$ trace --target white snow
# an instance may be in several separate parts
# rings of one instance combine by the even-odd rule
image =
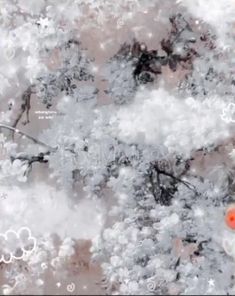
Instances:
[[[1,186],[0,191],[7,194],[7,198],[3,200],[0,200],[0,212],[1,216],[0,233],[3,233],[10,228],[16,231],[21,227],[25,226],[29,227],[34,237],[42,236],[45,234],[57,233],[62,239],[68,237],[79,239],[90,239],[97,235],[101,229],[103,224],[103,208],[100,202],[89,199],[80,200],[75,206],[65,192],[57,190],[45,184],[41,183],[30,186],[27,188],[14,187],[10,188]]]
[[[143,143],[157,146],[162,145],[166,147],[169,152],[184,154],[187,158],[193,150],[215,143],[219,140],[227,139],[230,133],[230,125],[221,119],[221,111],[226,104],[220,97],[209,97],[202,101],[190,97],[186,99],[175,97],[162,88],[158,90],[139,92],[136,97],[134,103],[120,108],[116,115],[110,120],[116,128],[114,131],[120,139],[128,143]]]

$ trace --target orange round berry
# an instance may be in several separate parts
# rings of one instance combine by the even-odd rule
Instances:
[[[233,209],[230,209],[226,212],[225,221],[228,227],[235,230],[235,208],[231,208]]]

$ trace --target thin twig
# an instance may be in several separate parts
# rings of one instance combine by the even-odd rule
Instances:
[[[0,129],[2,128],[7,129],[14,132],[14,133],[21,134],[19,135],[24,136],[31,140],[35,143],[45,147],[53,151],[57,150],[56,149],[45,143],[29,135],[24,132],[23,132],[18,129],[11,126],[10,126],[3,124],[0,123]]]

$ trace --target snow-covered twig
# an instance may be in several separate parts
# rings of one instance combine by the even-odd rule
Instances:
[[[13,161],[17,159],[23,161],[27,161],[30,167],[34,162],[45,163],[49,162],[47,161],[49,160],[45,157],[49,155],[50,155],[50,151],[48,151],[44,153],[41,152],[37,155],[21,154],[23,153],[18,154],[14,156],[11,156],[11,160]]]

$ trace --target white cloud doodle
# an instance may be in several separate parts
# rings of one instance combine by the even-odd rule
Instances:
[[[221,116],[222,120],[226,122],[227,123],[235,123],[235,104],[233,103],[229,103],[223,110]]]
[[[34,238],[31,234],[31,230],[27,227],[22,227],[16,232],[13,230],[9,229],[4,233],[0,233],[0,262],[3,262],[7,264],[12,262],[15,258],[15,260],[20,260],[24,258],[24,256],[29,255],[35,250],[36,246],[36,238]]]

